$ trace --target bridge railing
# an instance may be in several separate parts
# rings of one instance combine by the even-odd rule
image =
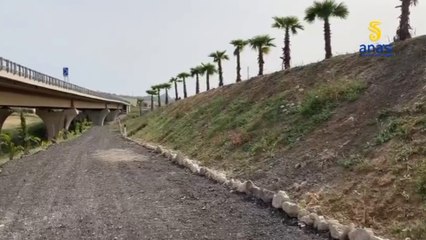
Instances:
[[[4,71],[35,81],[69,90],[70,90],[85,94],[112,100],[128,103],[127,101],[115,95],[87,89],[71,83],[58,79],[42,73],[36,71],[16,63],[4,58],[0,57],[0,71]]]

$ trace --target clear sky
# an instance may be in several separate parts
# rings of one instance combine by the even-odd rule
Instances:
[[[225,84],[235,81],[235,59],[232,55],[230,40],[238,38],[248,38],[261,34],[269,34],[274,37],[277,47],[266,57],[265,72],[269,73],[280,69],[283,37],[283,31],[271,28],[272,16],[285,16],[294,15],[303,20],[305,9],[312,4],[312,0],[122,0],[15,0],[2,2],[0,9],[0,56],[40,71],[61,78],[63,66],[70,67],[70,82],[95,90],[132,95],[143,95],[151,85],[165,82],[177,74],[201,63],[210,61],[208,54],[216,50],[226,50],[231,57],[229,62],[224,63]],[[369,42],[368,24],[371,20],[382,20],[383,42],[394,37],[398,22],[399,10],[394,7],[399,4],[400,0],[344,0],[350,11],[348,20],[332,19],[332,44],[334,54],[357,52],[360,44]],[[324,55],[324,48],[322,22],[312,24],[304,23],[306,29],[292,38],[292,49],[293,65],[305,64],[323,59]],[[426,35],[426,2],[419,0],[419,5],[412,9],[411,23],[417,35]],[[251,77],[257,74],[256,53],[249,48],[242,54],[243,76],[247,78],[247,67]],[[194,94],[194,80],[188,80],[189,94]],[[212,85],[216,87],[218,83],[217,76],[213,76]],[[202,80],[202,89],[206,86]]]

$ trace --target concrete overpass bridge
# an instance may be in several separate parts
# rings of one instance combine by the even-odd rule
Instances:
[[[36,109],[36,114],[42,119],[46,126],[48,139],[54,138],[63,129],[67,130],[73,120],[78,119],[88,118],[93,124],[101,126],[106,122],[113,122],[120,113],[127,113],[129,110],[130,103],[116,95],[90,90],[58,79],[36,71],[0,57],[0,130],[5,120],[12,112],[11,108],[32,108]]]

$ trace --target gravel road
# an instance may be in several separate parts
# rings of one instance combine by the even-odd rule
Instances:
[[[7,163],[0,174],[0,239],[250,239],[315,240],[324,238],[313,233],[301,230],[288,221],[284,221],[281,213],[241,195],[229,192],[226,188],[201,177],[193,175],[188,171],[172,164],[164,158],[123,139],[107,127],[94,127],[78,139],[52,146],[46,151]]]

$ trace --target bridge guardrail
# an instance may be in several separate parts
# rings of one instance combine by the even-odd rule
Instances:
[[[7,59],[0,57],[0,71],[4,71],[35,81],[42,82],[42,83],[74,91],[85,94],[112,100],[128,103],[129,102],[117,96],[112,94],[95,91],[85,88],[79,86],[56,78],[50,76],[36,71],[18,64]]]

